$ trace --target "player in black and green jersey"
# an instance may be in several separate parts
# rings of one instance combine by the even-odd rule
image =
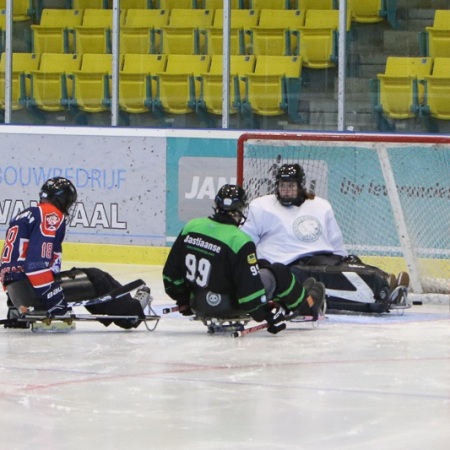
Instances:
[[[240,186],[225,184],[216,194],[214,214],[210,217],[194,219],[188,222],[180,233],[172,247],[163,270],[163,279],[166,293],[177,302],[183,315],[197,315],[203,317],[227,318],[248,313],[256,321],[268,321],[268,332],[276,333],[285,328],[285,323],[278,323],[280,316],[268,300],[274,301],[289,311],[298,311],[303,315],[317,316],[325,295],[323,285],[314,282],[308,285],[308,292],[295,278],[287,267],[282,264],[268,264],[260,270],[256,256],[255,245],[249,236],[238,227],[245,220],[246,196],[245,191]]]

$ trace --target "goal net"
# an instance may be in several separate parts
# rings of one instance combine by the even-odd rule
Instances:
[[[246,190],[250,199],[274,192],[274,179],[277,168],[286,163],[298,162],[304,169],[306,176],[306,188],[321,197],[328,199],[332,205],[349,253],[358,255],[366,263],[375,265],[390,273],[408,270],[411,280],[411,290],[416,293],[430,293],[449,294],[450,287],[450,138],[435,138],[424,136],[337,135],[327,134],[243,134],[238,141],[238,155],[237,180]]]

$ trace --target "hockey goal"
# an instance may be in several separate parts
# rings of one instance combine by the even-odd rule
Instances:
[[[341,227],[348,252],[358,255],[366,263],[376,265],[388,272],[397,273],[401,270],[408,270],[411,278],[411,290],[417,294],[427,293],[450,294],[450,138],[425,136],[329,134],[252,134],[241,135],[238,144],[237,167],[237,180],[246,190],[250,199],[274,192],[274,176],[278,167],[285,163],[299,162],[306,172],[306,188],[329,200]]]

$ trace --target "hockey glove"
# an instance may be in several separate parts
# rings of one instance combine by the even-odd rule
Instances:
[[[40,293],[43,305],[46,311],[51,314],[56,315],[63,315],[68,311],[67,304],[64,294],[63,289],[60,282],[55,281],[48,288],[40,289],[35,290]]]
[[[283,309],[282,308],[278,308],[275,312],[271,311],[270,312],[270,317],[269,314],[266,318],[266,322],[267,322],[269,326],[268,325],[267,331],[272,334],[276,334],[282,331],[286,328],[286,324],[284,323],[285,317],[283,313]]]
[[[179,309],[178,312],[184,316],[191,316],[195,314],[192,310],[191,311],[189,298],[181,298],[176,301],[176,303]]]

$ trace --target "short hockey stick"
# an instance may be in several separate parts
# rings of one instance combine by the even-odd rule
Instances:
[[[240,337],[268,328],[268,323],[260,323],[260,324],[250,327],[240,331],[236,331],[233,333],[233,337],[238,338],[236,337]]]
[[[164,308],[162,311],[163,314],[167,314],[175,312],[181,312],[187,309],[188,308],[185,304],[184,306],[177,306]]]
[[[318,320],[314,321],[312,316],[302,316],[298,314],[291,314],[286,316],[284,320],[287,322],[292,321],[293,323],[297,323],[312,322],[313,326],[317,328],[318,324],[314,325],[314,324],[320,320],[324,317],[323,315],[319,316]],[[233,333],[233,337],[239,337],[259,331],[265,329],[267,329],[269,325],[266,323],[263,323],[247,328],[241,331],[237,331]]]

